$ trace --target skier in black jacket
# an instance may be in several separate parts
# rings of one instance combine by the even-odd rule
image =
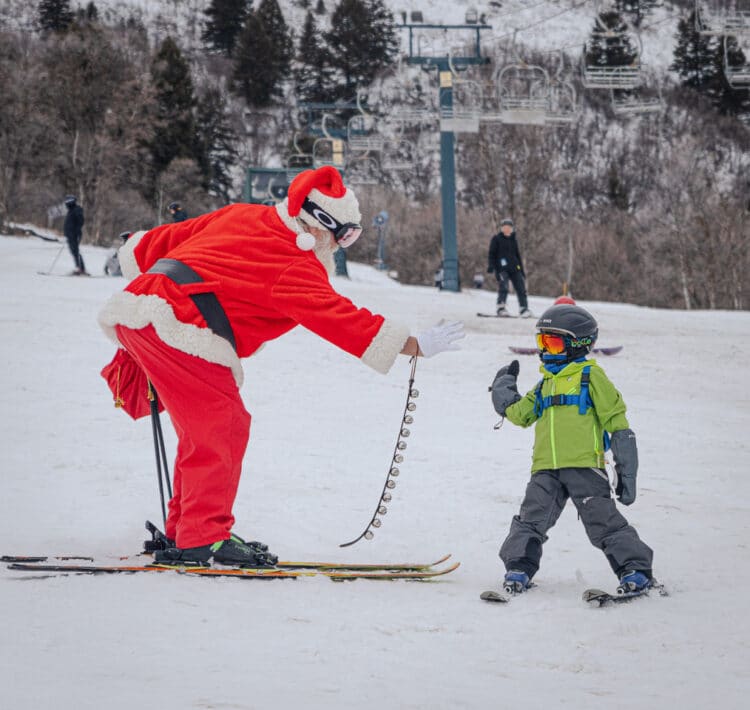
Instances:
[[[69,248],[74,260],[75,268],[71,275],[89,275],[86,269],[80,250],[80,244],[82,237],[82,229],[84,222],[84,215],[82,207],[78,205],[76,197],[72,195],[65,196],[65,204],[68,211],[64,223],[63,229]]]
[[[175,201],[168,205],[168,210],[172,217],[172,222],[180,222],[184,221],[188,219],[188,215],[185,209],[183,209],[180,203]]]
[[[508,285],[510,280],[513,284],[519,301],[520,316],[525,318],[533,316],[528,307],[525,283],[525,274],[512,219],[503,219],[500,232],[492,237],[489,250],[488,261],[488,273],[495,273],[498,280],[497,316],[509,316],[505,305],[509,290]]]

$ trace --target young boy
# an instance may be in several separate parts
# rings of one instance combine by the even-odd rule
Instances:
[[[506,568],[504,587],[507,593],[525,592],[538,570],[548,530],[555,524],[568,499],[572,499],[592,544],[602,550],[620,582],[618,591],[636,591],[651,587],[653,553],[619,511],[611,496],[604,455],[610,443],[618,479],[614,490],[622,505],[632,505],[636,496],[636,477],[638,462],[636,440],[625,416],[626,407],[622,397],[597,363],[586,358],[598,336],[597,322],[587,311],[575,304],[552,305],[536,323],[543,380],[523,397],[519,395],[516,384],[519,368],[517,360],[499,370],[491,388],[493,404],[499,415],[524,428],[536,423],[531,475],[519,514],[513,517],[509,533],[499,552]]]

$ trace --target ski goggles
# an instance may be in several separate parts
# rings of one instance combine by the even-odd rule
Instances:
[[[322,225],[327,229],[331,231],[338,245],[344,248],[351,246],[359,237],[363,230],[361,224],[351,223],[341,223],[313,201],[306,197],[303,202],[302,208]]]
[[[554,355],[565,353],[566,347],[565,337],[561,335],[550,333],[541,332],[536,334],[536,340],[538,349]]]

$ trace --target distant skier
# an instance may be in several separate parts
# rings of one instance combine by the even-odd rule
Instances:
[[[64,201],[67,211],[63,229],[71,254],[73,257],[75,268],[71,275],[89,275],[86,269],[80,250],[80,245],[82,238],[82,228],[84,224],[84,213],[82,208],[77,202],[77,198],[73,195],[67,195]]]
[[[173,223],[180,222],[184,221],[188,219],[188,214],[185,209],[183,209],[180,203],[175,201],[168,205],[168,210],[172,218]]]
[[[105,263],[104,270],[105,275],[112,276],[122,276],[122,270],[119,262],[118,251],[116,250],[110,254]],[[129,238],[130,232],[126,231],[119,234],[118,238],[121,240],[121,246]]]
[[[265,546],[246,542],[233,533],[233,507],[252,421],[239,394],[244,376],[240,359],[253,355],[266,343],[301,325],[382,373],[388,372],[398,354],[431,356],[458,347],[455,341],[465,336],[461,323],[441,323],[413,337],[406,326],[357,306],[335,291],[329,280],[336,248],[350,246],[362,234],[360,205],[335,168],[327,166],[297,174],[284,200],[275,206],[234,204],[182,223],[164,225],[131,236],[118,254],[124,275],[131,280],[124,291],[111,297],[98,317],[103,328],[124,347],[137,374],[139,366],[146,373],[173,422],[179,439],[174,470],[174,492],[164,530],[175,546],[155,554],[158,562],[170,565],[207,565],[211,559],[218,563],[256,566],[276,562]],[[347,414],[332,410],[329,421],[320,423],[321,446],[328,446],[327,437],[335,436],[337,419]],[[128,382],[120,381],[125,365],[108,381],[126,407]],[[301,353],[299,367],[321,368],[307,353]],[[294,401],[294,382],[287,382],[288,393]]]
[[[494,273],[498,281],[498,292],[496,313],[500,316],[507,316],[506,303],[509,290],[509,281],[513,283],[518,298],[521,317],[527,318],[533,316],[528,306],[525,282],[525,274],[512,219],[504,219],[501,223],[500,232],[493,236],[490,243],[488,258],[488,273]]]
[[[605,467],[605,452],[611,442],[617,480],[614,491],[623,506],[635,502],[638,461],[635,433],[629,428],[623,398],[595,360],[585,360],[598,336],[598,324],[587,311],[576,305],[562,304],[553,306],[543,313],[536,325],[543,379],[522,398],[517,390],[518,360],[498,370],[491,388],[493,405],[498,414],[521,427],[536,425],[530,480],[518,515],[513,517],[509,533],[499,552],[506,569],[504,584],[506,591],[516,593],[526,591],[539,568],[548,530],[554,526],[568,499],[572,499],[591,542],[604,552],[624,591],[639,591],[651,586],[653,553],[619,511],[611,497],[609,481]]]

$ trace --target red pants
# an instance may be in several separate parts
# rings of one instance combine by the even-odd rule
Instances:
[[[231,369],[172,348],[160,339],[152,326],[136,330],[117,325],[116,330],[120,342],[144,369],[171,419],[178,438],[177,454],[174,466],[173,497],[170,501],[165,533],[181,548],[197,547],[229,538],[234,522],[232,510],[240,478],[242,462],[249,438],[251,417],[244,407]]]

